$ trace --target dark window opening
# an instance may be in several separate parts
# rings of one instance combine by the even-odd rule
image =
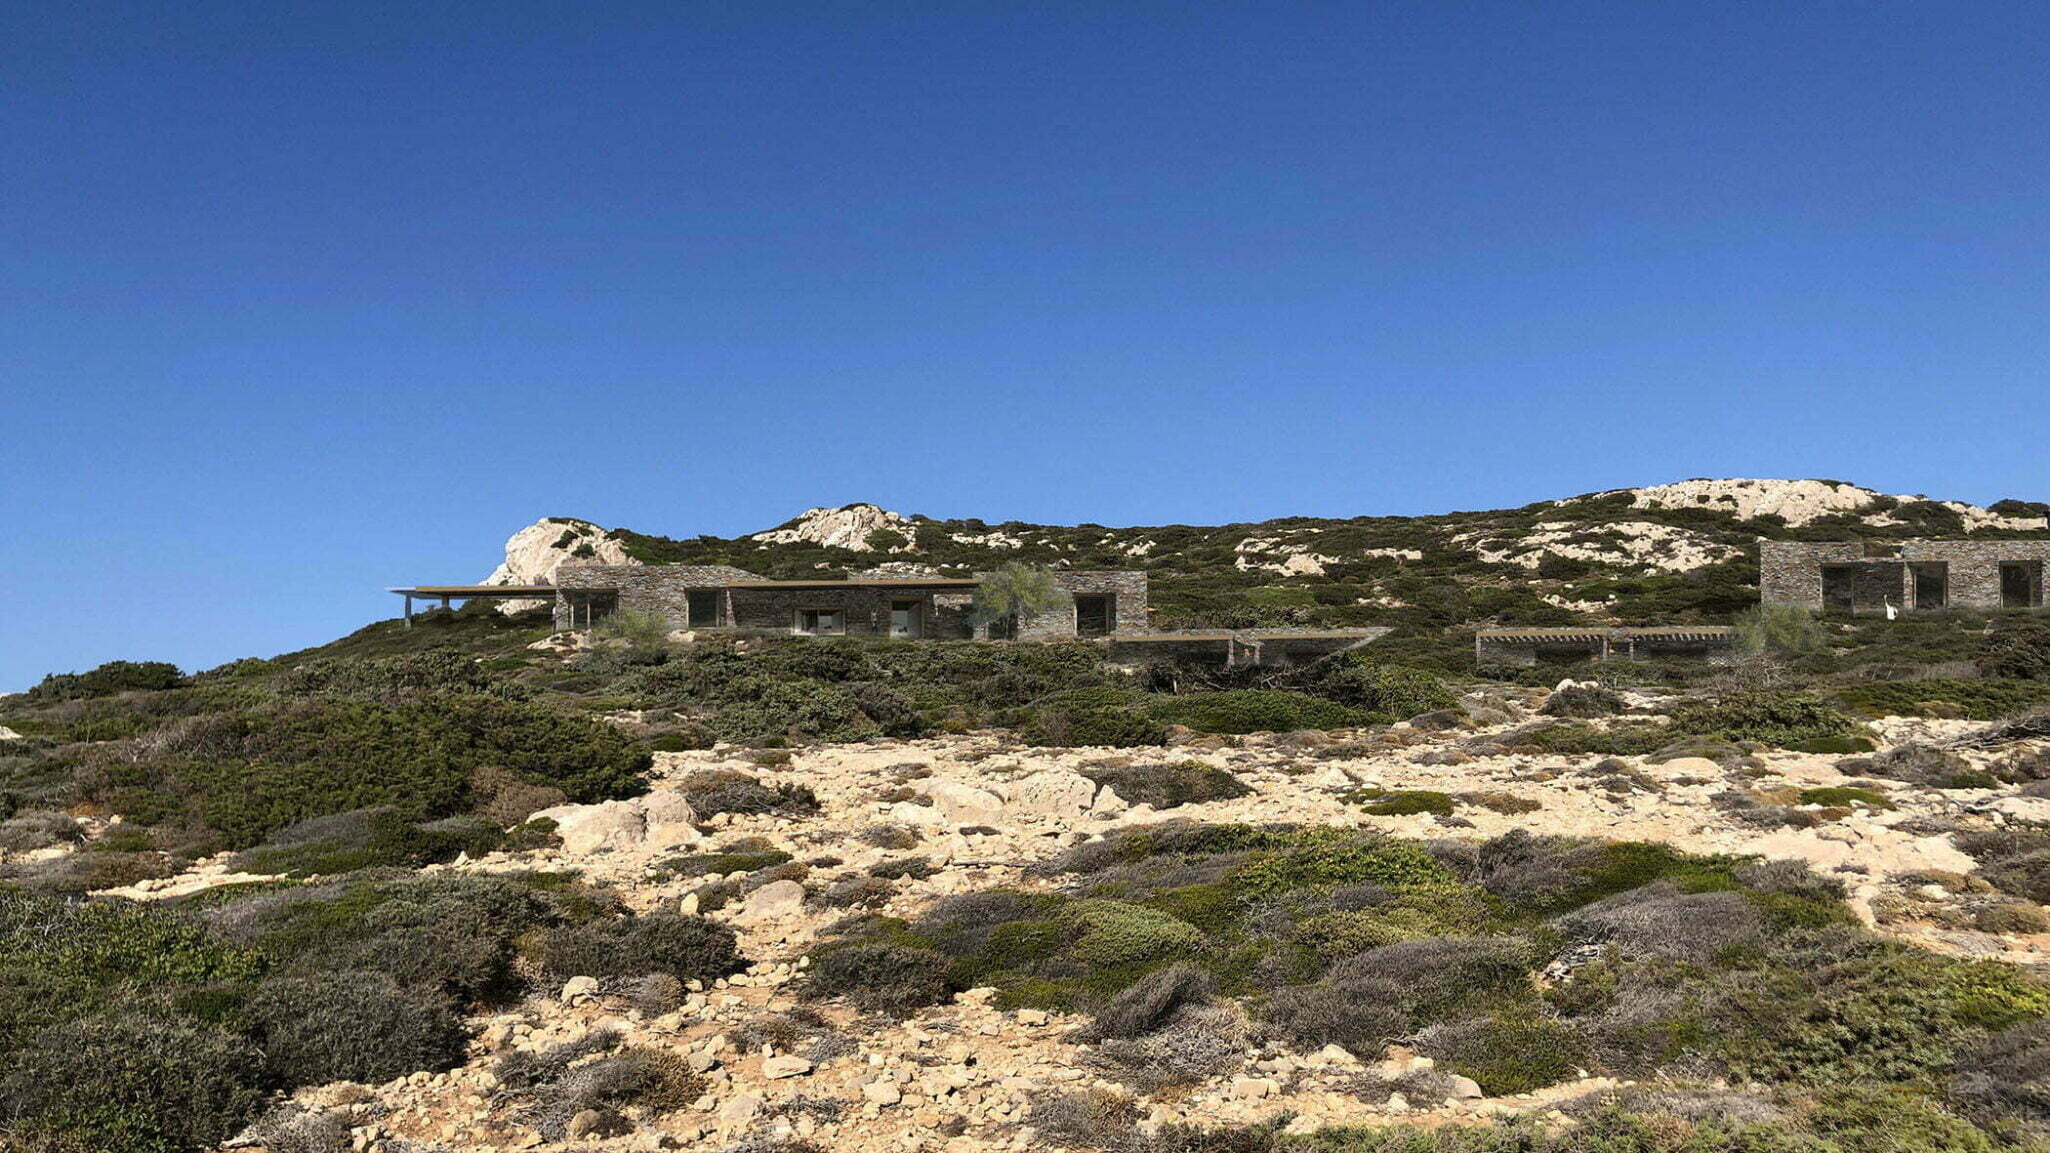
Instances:
[[[618,596],[615,592],[579,595],[572,594],[568,599],[570,614],[570,628],[575,629],[588,628],[608,617],[618,610]]]
[[[1078,596],[1074,598],[1078,636],[1089,637],[1107,635],[1113,628],[1112,598],[1106,595],[1092,596]]]
[[[2000,565],[2002,607],[2007,608],[2036,608],[2043,606],[2043,562],[2007,562]]]
[[[1913,566],[1914,607],[1921,610],[1940,609],[1947,606],[1948,588],[1948,565],[1944,563],[1930,563]]]
[[[719,608],[719,592],[713,589],[688,591],[687,598],[688,627],[695,629],[718,626]]]
[[[804,609],[798,611],[795,632],[806,635],[841,635],[845,633],[845,619],[843,611],[838,609]]]
[[[890,635],[899,638],[915,638],[921,636],[923,631],[923,606],[921,601],[915,600],[899,600],[891,602]]]
[[[1826,612],[1854,612],[1856,596],[1856,570],[1846,567],[1824,567],[1822,573],[1823,606]]]

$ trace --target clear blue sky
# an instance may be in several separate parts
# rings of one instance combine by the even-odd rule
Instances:
[[[511,530],[553,513],[673,535],[754,531],[814,505],[866,500],[926,515],[1126,524],[1470,509],[1699,475],[1826,476],[1955,499],[2048,498],[2050,239],[2050,10],[2039,4],[911,4],[129,3],[5,5],[0,41],[0,689],[118,657],[205,665],[316,643],[396,609],[383,585],[481,578]]]

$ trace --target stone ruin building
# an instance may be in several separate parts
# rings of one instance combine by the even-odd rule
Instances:
[[[1807,542],[1765,541],[1760,545],[1761,598],[1764,603],[1801,606],[1822,613],[1881,613],[1890,607],[1902,613],[1946,609],[2023,610],[2044,608],[2044,564],[2050,560],[2050,540],[1906,540],[1898,541]]]
[[[1147,575],[1141,571],[1051,570],[1052,581],[1067,595],[1058,606],[1015,621],[981,621],[973,611],[982,576],[949,577],[859,574],[839,579],[775,580],[725,565],[583,565],[558,568],[553,585],[416,586],[390,589],[406,598],[406,619],[411,622],[415,600],[437,601],[446,609],[454,600],[483,599],[551,601],[557,630],[585,629],[618,611],[656,614],[673,629],[693,632],[928,640],[1009,639],[1024,641],[1100,639],[1113,660],[1132,664],[1190,662],[1269,666],[1312,660],[1365,644],[1387,633],[1386,628],[1151,631],[1149,624]]]

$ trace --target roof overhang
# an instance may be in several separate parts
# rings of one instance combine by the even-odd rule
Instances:
[[[389,593],[426,598],[488,598],[521,599],[552,598],[558,590],[554,585],[492,585],[488,586],[421,586],[388,588]]]

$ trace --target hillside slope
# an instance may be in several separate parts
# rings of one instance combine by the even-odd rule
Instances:
[[[1901,538],[1923,536],[2050,537],[2050,505],[2009,499],[1989,507],[1883,493],[1838,481],[1720,479],[1599,492],[1507,509],[1412,517],[1288,518],[1213,526],[1059,526],[904,515],[867,504],[813,509],[779,526],[737,538],[674,538],[562,519],[547,520],[516,534],[493,582],[546,580],[564,563],[724,563],[783,578],[831,576],[888,565],[962,571],[1017,561],[1074,568],[1137,568],[1150,573],[1156,621],[1165,626],[1390,625],[1415,633],[1481,623],[1542,624],[1724,619],[1755,599],[1757,539]]]

